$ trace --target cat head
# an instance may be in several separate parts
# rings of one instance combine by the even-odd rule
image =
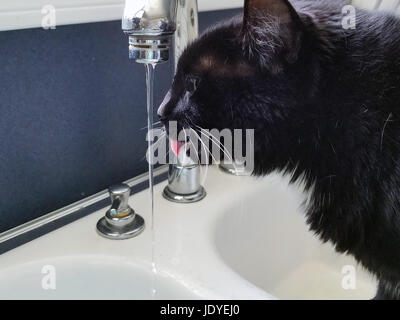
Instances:
[[[167,128],[169,121],[177,121],[178,128],[207,129],[254,129],[256,135],[267,129],[273,133],[272,126],[287,118],[293,103],[298,103],[309,89],[309,79],[311,55],[306,52],[308,37],[304,22],[300,15],[287,0],[246,0],[243,14],[210,29],[188,46],[180,57],[172,86],[158,110],[158,115]]]

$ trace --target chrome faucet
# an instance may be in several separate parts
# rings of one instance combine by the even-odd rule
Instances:
[[[173,43],[175,66],[181,53],[187,45],[197,37],[198,33],[198,13],[197,0],[126,0],[122,24],[122,29],[129,37],[129,57],[137,63],[152,64],[159,64],[168,61],[170,57],[171,43]],[[167,199],[171,201],[183,203],[189,203],[198,201],[204,198],[206,193],[200,182],[200,166],[196,164],[187,165],[183,165],[179,163],[175,165],[170,165],[169,169],[168,186],[164,189],[163,196]]]

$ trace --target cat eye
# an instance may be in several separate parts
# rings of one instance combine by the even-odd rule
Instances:
[[[195,76],[187,76],[185,79],[185,90],[190,93],[192,94],[196,91],[198,86],[200,82],[200,78]]]

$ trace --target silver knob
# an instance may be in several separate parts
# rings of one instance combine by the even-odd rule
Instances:
[[[128,203],[130,195],[130,189],[128,185],[124,184],[119,184],[110,187],[109,192],[112,204],[110,211],[111,216],[116,216],[125,215],[129,213],[132,209],[130,208]]]
[[[111,201],[111,208],[106,212],[105,216],[98,221],[97,226],[97,232],[102,236],[107,238],[120,240],[134,237],[138,235],[144,230],[145,226],[144,219],[133,210],[128,204],[130,193],[130,189],[128,185],[124,184],[118,184],[109,188],[109,192]]]

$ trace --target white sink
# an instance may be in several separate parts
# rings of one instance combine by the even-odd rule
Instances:
[[[13,299],[110,299],[122,300],[127,299],[193,299],[198,298],[186,288],[170,278],[159,276],[154,277],[150,270],[115,258],[93,257],[70,257],[42,260],[20,265],[1,272],[0,279],[0,300]],[[51,287],[50,273],[55,271],[55,285]]]
[[[289,187],[288,181],[276,175],[271,175],[262,181],[263,186],[246,197],[234,202],[219,219],[216,229],[216,240],[217,246],[222,256],[229,265],[244,278],[278,298],[285,299],[369,299],[375,296],[376,284],[372,279],[351,257],[337,254],[331,245],[321,243],[307,228],[303,211],[301,210],[304,197],[293,187]],[[344,278],[350,272],[355,272],[355,280],[350,287]],[[344,287],[341,281],[345,281]]]
[[[106,209],[101,210],[6,253],[0,256],[0,298],[51,299],[151,299],[299,299],[316,298],[370,299],[375,293],[375,282],[365,273],[357,268],[356,290],[346,290],[341,287],[343,265],[355,265],[353,259],[336,254],[330,245],[323,245],[307,230],[302,212],[298,209],[304,197],[294,188],[289,188],[286,180],[274,175],[261,179],[226,175],[215,168],[209,168],[205,185],[207,197],[200,202],[188,205],[168,202],[161,194],[166,182],[155,186],[155,244],[154,248],[157,277],[151,272],[152,238],[148,191],[144,190],[130,198],[130,205],[145,219],[147,226],[144,232],[136,238],[120,241],[110,240],[100,237],[95,230],[96,223],[105,213]],[[45,266],[51,266],[56,271],[56,289],[43,289],[42,282],[46,275],[41,272]]]

